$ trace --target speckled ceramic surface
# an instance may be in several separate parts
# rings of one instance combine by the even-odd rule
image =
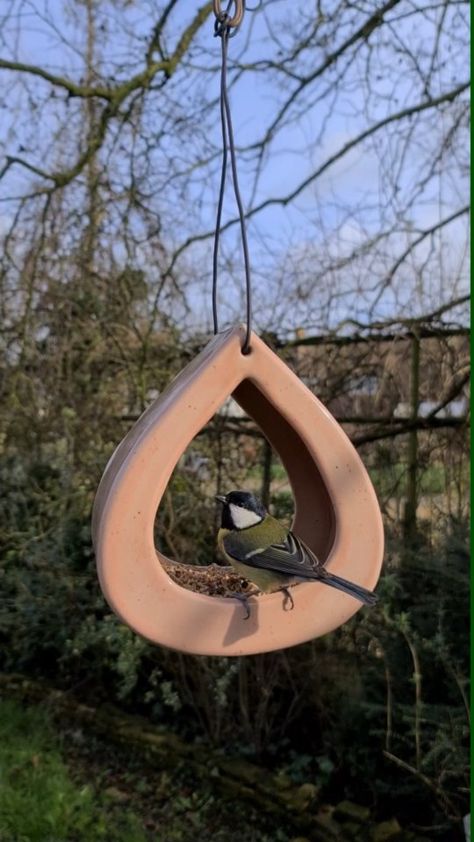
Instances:
[[[93,515],[93,537],[100,581],[105,597],[118,616],[138,633],[153,642],[190,653],[227,656],[259,653],[291,646],[329,632],[348,620],[362,606],[352,597],[318,583],[305,583],[292,588],[295,608],[285,612],[281,593],[250,599],[251,618],[245,621],[243,607],[236,600],[209,596],[180,587],[165,572],[154,544],[153,529],[156,513],[177,460],[197,433],[212,417],[230,394],[254,418],[282,459],[290,479],[296,507],[293,529],[326,563],[330,570],[372,590],[380,575],[383,553],[383,529],[380,511],[370,479],[354,447],[334,418],[282,361],[253,333],[250,355],[240,353],[245,329],[238,326],[213,338],[196,359],[182,371],[136,423],[111,457],[97,492]]]

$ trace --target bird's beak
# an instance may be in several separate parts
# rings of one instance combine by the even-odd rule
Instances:
[[[227,502],[226,497],[222,495],[216,495],[215,498],[218,501],[224,504]]]

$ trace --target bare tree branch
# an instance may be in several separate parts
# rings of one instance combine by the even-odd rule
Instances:
[[[246,218],[250,219],[269,207],[278,205],[287,206],[334,164],[365,140],[390,124],[406,119],[429,109],[436,109],[442,104],[452,102],[465,91],[469,89],[469,82],[465,82],[436,98],[420,102],[392,114],[376,122],[342,146],[312,173],[295,187],[291,192],[283,196],[269,198],[252,207],[246,214]],[[175,252],[167,272],[171,273],[179,257],[193,244],[204,241],[213,236],[214,230],[188,237]],[[221,226],[221,233],[239,223],[239,217],[233,217]]]
[[[466,205],[445,218],[420,232],[418,236],[413,240],[397,259],[388,272],[383,280],[373,306],[377,303],[385,290],[390,284],[394,276],[407,257],[415,250],[417,246],[425,240],[425,239],[470,211],[470,206]]]
[[[470,295],[466,294],[447,302],[429,313],[416,317],[393,319],[365,324],[353,319],[344,320],[332,333],[319,336],[306,336],[287,341],[276,339],[276,348],[324,345],[325,344],[345,345],[378,342],[391,342],[395,340],[409,338],[416,334],[420,339],[433,338],[445,338],[453,336],[470,336],[470,329],[461,325],[450,325],[442,322],[438,325],[435,324],[444,314],[470,301]],[[348,335],[337,335],[345,326],[352,326],[355,330],[364,332]],[[387,328],[402,326],[403,330],[387,332]]]
[[[110,102],[114,95],[114,90],[104,87],[98,87],[80,84],[63,76],[59,76],[51,73],[40,66],[26,64],[21,62],[0,58],[0,69],[3,69],[36,76],[48,82],[53,86],[62,88],[67,92],[70,97],[93,98],[103,99]]]
[[[192,21],[183,32],[171,56],[158,62],[149,62],[143,71],[107,92],[107,96],[103,97],[103,90],[100,94],[94,93],[94,88],[84,87],[85,94],[81,93],[81,87],[69,82],[61,77],[53,77],[46,80],[53,84],[65,87],[72,96],[100,96],[108,101],[102,112],[95,131],[91,136],[88,144],[73,166],[68,169],[48,174],[24,160],[16,157],[10,157],[0,175],[4,175],[10,165],[17,163],[35,173],[54,182],[49,191],[64,187],[73,181],[83,170],[103,144],[110,120],[117,116],[125,100],[134,92],[140,89],[146,90],[159,72],[163,72],[166,81],[171,78],[192,42],[194,37],[211,12],[213,3],[208,2],[199,9]],[[33,73],[45,79],[49,74],[40,73],[41,68],[2,61],[0,65],[7,69],[16,70],[20,72]]]
[[[304,89],[313,82],[320,76],[346,52],[348,49],[359,41],[367,41],[371,33],[383,24],[385,15],[401,1],[399,0],[388,0],[381,8],[376,10],[341,46],[327,56],[323,62],[308,76],[304,78],[285,103],[269,127],[264,137],[251,148],[256,148],[266,145],[273,135],[277,127],[291,106]]]

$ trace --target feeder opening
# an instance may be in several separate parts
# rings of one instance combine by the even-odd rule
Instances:
[[[293,527],[323,562],[327,560],[334,540],[334,510],[323,480],[305,444],[292,427],[275,409],[250,379],[245,379],[224,403],[215,415],[192,441],[182,455],[173,473],[156,516],[154,528],[155,545],[160,554],[157,560],[175,583],[186,589],[213,596],[223,596],[233,592],[245,594],[252,587],[219,557],[216,540],[221,514],[221,506],[213,501],[216,493],[224,494],[234,489],[245,489],[256,495],[274,517],[289,527]],[[292,489],[296,487],[297,501],[296,507]]]

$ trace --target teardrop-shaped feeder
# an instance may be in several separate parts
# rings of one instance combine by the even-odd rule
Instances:
[[[93,537],[100,581],[106,599],[120,618],[138,633],[153,642],[189,653],[234,656],[286,648],[332,631],[350,618],[361,606],[353,597],[319,583],[304,583],[293,588],[294,610],[284,610],[281,592],[250,599],[251,617],[247,619],[238,600],[198,593],[179,586],[164,569],[174,563],[158,552],[154,544],[155,515],[176,463],[193,438],[231,395],[257,423],[285,464],[296,505],[293,529],[333,572],[372,590],[379,578],[383,553],[383,529],[380,511],[370,479],[354,447],[331,414],[264,342],[252,333],[250,354],[241,353],[245,329],[238,326],[216,336],[143,414],[112,455],[99,486],[93,511]]]

